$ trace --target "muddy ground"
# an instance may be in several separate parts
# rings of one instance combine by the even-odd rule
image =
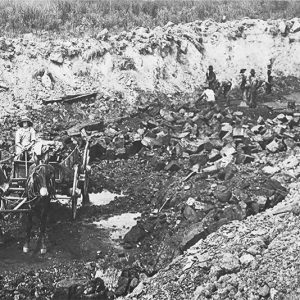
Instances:
[[[37,227],[35,227],[32,246],[29,254],[22,254],[22,248],[25,234],[22,217],[12,216],[2,222],[5,233],[5,243],[0,249],[0,299],[110,299],[127,294],[134,289],[142,278],[152,276],[191,246],[231,220],[241,220],[275,205],[285,197],[287,193],[284,184],[259,171],[261,167],[251,163],[231,164],[221,170],[206,174],[201,173],[184,180],[193,165],[190,157],[180,158],[160,147],[149,148],[141,147],[136,153],[123,159],[115,156],[113,160],[108,156],[94,156],[92,163],[90,194],[99,193],[97,204],[80,208],[76,221],[71,221],[71,210],[69,206],[56,201],[51,204],[47,234],[48,253],[44,255],[39,254],[37,242]],[[255,109],[237,106],[239,102],[236,97],[231,103],[230,115],[237,111],[242,112],[254,125],[260,115],[265,119],[274,118],[279,112],[266,107],[263,103],[271,98],[260,98],[260,106]],[[137,112],[134,119],[126,120],[123,127],[132,129],[145,119],[155,117],[155,106],[144,112]],[[103,206],[100,199],[104,200],[102,190],[121,195]],[[186,203],[190,198],[201,202],[204,208],[199,211],[190,209]],[[247,198],[244,208],[238,199],[233,195],[233,191]],[[127,215],[116,225],[111,217]],[[264,197],[269,200],[262,203],[257,202],[258,197]],[[102,226],[107,220],[111,222],[111,228]],[[217,112],[228,110],[223,103]],[[56,125],[54,131],[59,133],[64,129]],[[196,107],[190,106],[185,111],[197,111]],[[174,167],[165,167],[175,161]],[[228,190],[232,192],[228,198]],[[216,192],[215,187],[221,187]]]

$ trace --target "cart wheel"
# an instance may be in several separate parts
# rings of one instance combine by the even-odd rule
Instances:
[[[82,189],[82,205],[87,205],[89,202],[89,195],[88,191],[89,183],[89,177],[87,173],[88,172],[85,172],[85,176]]]
[[[72,196],[71,198],[72,204],[72,219],[75,220],[77,215],[77,204],[78,196],[74,195],[76,196]]]
[[[74,220],[76,219],[77,211],[77,206],[78,194],[77,196],[76,191],[78,183],[78,165],[75,165],[74,170],[74,175],[72,191],[71,202],[72,200],[72,219]]]

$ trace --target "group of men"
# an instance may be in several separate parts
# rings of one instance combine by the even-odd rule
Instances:
[[[251,68],[249,76],[246,73],[246,69],[241,69],[240,72],[239,84],[242,95],[242,98],[246,105],[253,108],[257,106],[257,92],[260,87],[265,84],[267,94],[271,94],[271,86],[272,82],[271,67],[272,66],[268,65],[267,75],[267,79],[265,82],[260,80],[256,77],[255,70]],[[222,95],[225,100],[227,105],[229,105],[229,99],[228,94],[232,87],[232,80],[226,80],[219,82],[213,69],[213,66],[210,65],[206,74],[206,83],[207,85],[204,91],[200,97],[200,100],[203,99],[210,103],[214,103],[216,98],[218,98]]]

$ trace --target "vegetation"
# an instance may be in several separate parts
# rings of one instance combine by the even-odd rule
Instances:
[[[0,0],[0,33],[13,35],[21,33],[46,31],[67,32],[76,34],[80,34],[88,32],[95,35],[100,29],[106,28],[112,31],[118,31],[127,30],[139,26],[150,27],[161,26],[170,21],[175,23],[188,22],[210,18],[219,21],[224,14],[229,19],[237,19],[245,17],[265,19],[288,18],[296,17],[300,15],[300,3],[296,1],[245,0],[222,0],[218,1],[214,0],[30,0]]]

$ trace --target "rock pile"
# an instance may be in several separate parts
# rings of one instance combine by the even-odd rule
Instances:
[[[189,249],[181,256],[177,258],[166,268],[150,279],[149,278],[140,283],[136,289],[127,299],[165,299],[170,298],[175,300],[184,298],[197,300],[204,299],[293,299],[299,298],[298,279],[299,260],[297,254],[299,246],[299,217],[294,215],[290,212],[278,215],[276,214],[279,209],[298,201],[299,195],[299,183],[293,183],[288,197],[281,204],[258,215],[250,217],[243,221],[235,221],[228,225],[222,226],[219,230]]]

